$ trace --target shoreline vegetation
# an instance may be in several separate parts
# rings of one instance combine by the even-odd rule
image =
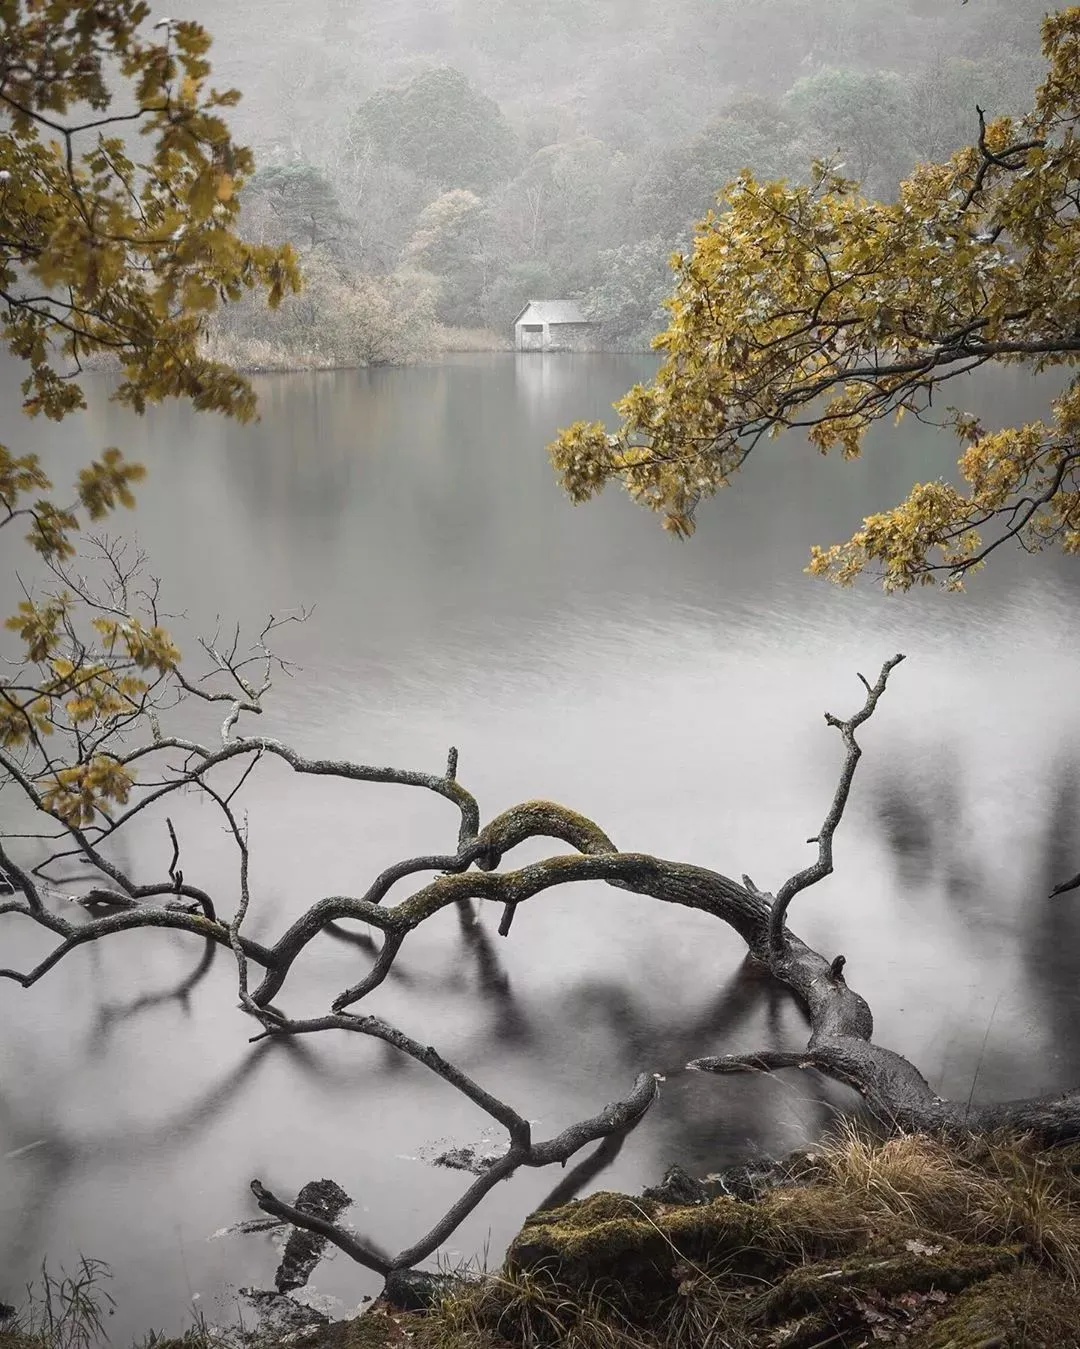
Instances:
[[[431,334],[429,343],[401,359],[386,361],[344,357],[335,352],[322,349],[315,340],[304,343],[213,332],[204,339],[201,350],[210,359],[224,363],[243,374],[322,372],[378,367],[391,368],[434,362],[445,356],[463,354],[510,353],[514,351],[512,342],[492,329],[442,327]],[[89,372],[114,373],[120,370],[119,361],[108,352],[82,358],[82,367]],[[645,345],[614,345],[587,354],[612,355],[649,355],[650,348]]]
[[[204,341],[202,350],[206,356],[245,373],[280,373],[364,368],[374,366],[397,366],[421,363],[446,355],[464,353],[510,352],[513,348],[510,340],[489,329],[444,327],[440,325],[432,329],[406,353],[401,353],[397,359],[383,360],[356,356],[351,359],[341,352],[325,348],[315,339],[304,340],[251,337],[239,334],[211,332]]]
[[[148,1334],[140,1349],[356,1349],[410,1344],[418,1349],[817,1349],[893,1344],[916,1349],[1065,1349],[1080,1344],[1080,1143],[1045,1150],[1025,1138],[976,1136],[952,1144],[924,1135],[877,1136],[850,1120],[813,1148],[773,1164],[737,1167],[696,1181],[674,1166],[661,1184],[637,1197],[603,1192],[530,1215],[497,1272],[401,1273],[391,1275],[386,1293],[358,1317],[336,1322],[306,1308],[307,1324],[279,1316],[255,1330],[216,1328],[202,1319],[180,1337]],[[84,1259],[78,1278],[45,1278],[22,1311],[0,1324],[0,1349],[88,1349],[104,1337],[106,1267]],[[265,1293],[267,1299],[299,1311],[299,1304]]]
[[[349,357],[321,345],[316,338],[303,341],[214,332],[208,333],[201,345],[201,354],[212,360],[226,364],[241,374],[321,372],[365,368],[376,366],[392,367],[416,364],[453,354],[509,352],[513,350],[511,342],[494,331],[480,328],[440,328],[431,334],[428,343],[402,358],[388,361]],[[97,373],[117,373],[120,369],[120,361],[110,353],[98,352],[80,359],[83,369]]]

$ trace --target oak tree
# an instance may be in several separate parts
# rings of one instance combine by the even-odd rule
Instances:
[[[356,134],[369,138],[382,157],[445,189],[462,188],[482,193],[510,178],[520,158],[517,139],[496,101],[476,90],[462,72],[451,68],[437,68],[421,73],[405,84],[379,90],[359,106],[354,118]]]
[[[301,284],[291,248],[246,243],[234,230],[242,184],[255,170],[251,151],[234,143],[222,114],[240,95],[210,86],[209,35],[196,23],[162,20],[148,28],[150,6],[138,0],[0,0],[0,339],[29,368],[22,385],[24,412],[58,420],[86,405],[78,378],[86,358],[111,356],[121,374],[112,398],[140,413],[150,403],[174,396],[245,421],[255,417],[255,395],[241,374],[202,355],[201,342],[208,314],[250,291],[263,292],[271,308]],[[77,636],[73,621],[80,597],[63,586],[45,598],[27,597],[7,625],[23,641],[23,666],[0,680],[0,747],[38,746],[58,728],[111,729],[141,712],[152,683],[174,664],[178,652],[162,625],[117,612],[92,614],[91,626]],[[81,472],[70,497],[57,497],[38,456],[0,445],[0,528],[21,522],[34,549],[52,566],[73,555],[81,517],[97,521],[118,505],[130,506],[143,469],[109,446]],[[41,753],[39,790],[65,820],[84,820],[101,801],[125,801],[131,785],[112,759],[79,753],[77,763]],[[141,156],[130,143],[132,131],[146,143]]]
[[[1023,364],[1036,372],[1076,363],[1080,351],[1080,7],[1070,6],[1045,18],[1042,33],[1047,69],[1030,113],[1019,121],[978,112],[978,140],[943,163],[920,164],[891,203],[869,200],[834,168],[818,162],[809,183],[763,182],[745,171],[724,189],[722,208],[702,220],[689,254],[672,259],[677,274],[667,330],[653,341],[664,360],[651,384],[635,386],[617,406],[623,424],[613,436],[598,422],[573,424],[550,447],[554,465],[573,500],[584,501],[612,480],[620,480],[634,499],[662,513],[666,527],[686,536],[699,503],[725,486],[761,441],[790,429],[801,430],[818,451],[857,458],[871,425],[908,414],[930,419],[942,384],[991,362]],[[1080,380],[1073,378],[1038,422],[988,432],[970,412],[952,410],[942,418],[960,437],[959,482],[916,482],[905,501],[868,517],[847,542],[814,549],[809,569],[845,584],[869,569],[891,590],[938,581],[955,588],[1007,539],[1034,550],[1049,544],[1080,552]]]

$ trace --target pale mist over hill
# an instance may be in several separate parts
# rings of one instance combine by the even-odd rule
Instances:
[[[376,363],[407,358],[454,334],[483,346],[503,342],[515,313],[532,297],[575,300],[615,347],[642,348],[663,323],[671,252],[685,245],[722,185],[747,166],[762,177],[803,177],[814,156],[833,157],[874,196],[888,198],[915,161],[944,157],[975,136],[977,103],[993,114],[1023,112],[1039,75],[1041,0],[701,0],[544,0],[175,0],[169,16],[200,20],[214,36],[214,72],[245,95],[231,119],[241,137],[256,148],[263,173],[247,192],[247,229],[269,239],[291,238],[303,253],[310,288],[272,327],[252,311],[231,313],[222,342],[305,345],[312,327],[322,328],[320,349],[306,352],[312,363],[344,358]]]

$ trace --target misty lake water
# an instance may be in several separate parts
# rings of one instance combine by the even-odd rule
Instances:
[[[846,538],[867,511],[898,499],[915,479],[949,472],[956,444],[916,424],[883,431],[863,463],[824,461],[793,438],[767,446],[682,545],[619,494],[574,509],[555,484],[543,447],[568,420],[610,416],[610,402],[654,365],[649,358],[498,355],[455,359],[435,366],[257,378],[263,421],[246,429],[172,405],[135,418],[106,401],[107,382],[91,380],[89,412],[58,427],[21,419],[13,371],[4,372],[0,438],[42,452],[57,482],[112,442],[150,466],[132,524],[185,634],[318,603],[306,625],[282,631],[281,650],[302,668],[278,681],[258,731],[283,737],[303,753],[438,771],[451,743],[486,818],[524,798],[552,797],[594,817],[619,845],[751,876],[769,889],[806,862],[841,761],[839,739],[821,718],[862,701],[856,671],[873,674],[895,650],[909,654],[862,739],[866,751],[836,847],[836,875],[795,901],[791,925],[824,954],[846,953],[848,982],[871,999],[880,1041],[912,1057],[942,1094],[983,1100],[1064,1088],[1080,1081],[1080,899],[1045,900],[1051,884],[1080,868],[1080,654],[1076,644],[1080,575],[1075,561],[1001,554],[965,597],[837,589],[802,575],[810,544]],[[30,991],[0,984],[0,1299],[13,1300],[43,1259],[70,1266],[79,1251],[113,1264],[117,1343],[152,1326],[179,1331],[193,1306],[227,1317],[232,1287],[270,1284],[278,1253],[268,1235],[208,1237],[257,1211],[247,1186],[255,1175],[287,1199],[312,1177],[333,1177],[357,1200],[349,1220],[389,1250],[418,1238],[469,1180],[425,1162],[439,1146],[501,1142],[489,1121],[432,1074],[372,1041],[331,1036],[253,1048],[224,954],[187,997],[163,997],[198,966],[202,948],[181,934],[137,933],[77,951]],[[640,1189],[676,1160],[696,1174],[812,1140],[853,1096],[811,1074],[718,1079],[681,1070],[693,1055],[802,1044],[805,1022],[790,998],[746,972],[736,934],[705,917],[597,886],[552,891],[521,909],[509,937],[467,947],[450,912],[418,931],[369,1008],[439,1050],[551,1134],[625,1092],[641,1069],[665,1074],[660,1100],[593,1187]],[[419,790],[301,780],[271,762],[248,781],[254,896],[250,935],[268,940],[324,893],[360,893],[376,872],[401,856],[452,849],[458,820],[450,805]],[[522,1219],[562,1177],[533,1171],[499,1187],[454,1236],[443,1256],[497,1258]],[[211,808],[190,797],[170,807],[183,838],[185,875],[234,904],[235,864]],[[327,938],[307,948],[280,1000],[292,1013],[316,1012],[355,978],[364,953]],[[960,395],[992,425],[1039,412],[1044,401],[1020,374],[994,372]],[[352,1308],[380,1282],[339,1255],[317,1268],[312,1284]],[[161,817],[132,832],[123,860],[142,877],[161,875],[169,856]],[[26,966],[47,945],[19,919],[0,931],[4,965]],[[9,613],[15,582],[0,580]]]

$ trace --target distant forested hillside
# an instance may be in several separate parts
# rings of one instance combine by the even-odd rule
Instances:
[[[324,333],[347,353],[366,324],[379,327],[367,359],[402,359],[440,325],[505,331],[528,298],[574,297],[603,322],[612,344],[643,345],[664,319],[658,303],[668,288],[667,257],[685,242],[725,181],[748,165],[761,175],[801,177],[814,156],[836,156],[872,195],[887,197],[916,160],[941,157],[976,134],[976,103],[996,114],[1022,111],[1040,72],[1039,27],[1046,0],[726,0],[380,0],[171,0],[171,16],[198,19],[213,33],[215,73],[245,93],[232,121],[240,138],[253,145],[265,170],[247,194],[250,222],[268,238],[293,238],[304,252],[314,295],[280,320],[303,333],[316,306],[354,296],[349,331]]]

